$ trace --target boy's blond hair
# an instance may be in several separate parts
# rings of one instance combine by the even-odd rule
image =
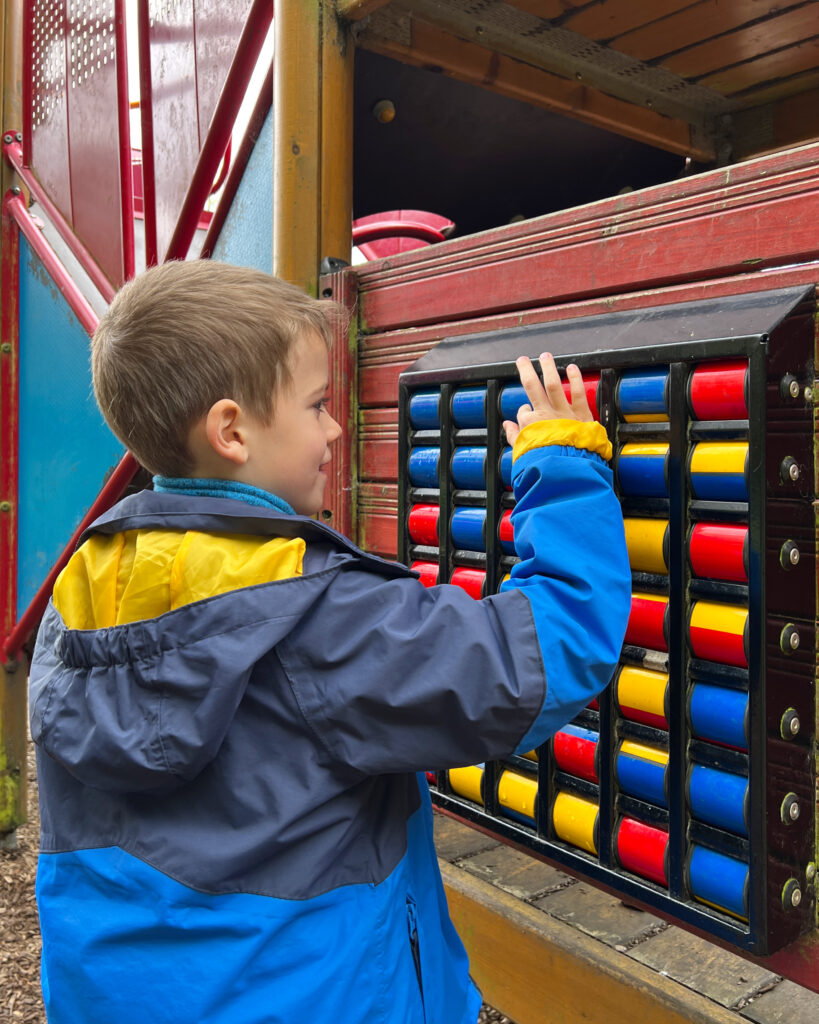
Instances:
[[[332,303],[317,301],[296,287],[259,271],[206,260],[185,262],[171,262],[152,268],[121,288],[100,321],[90,344],[94,391],[103,416],[114,433],[147,469],[158,475],[175,477],[189,474],[193,466],[187,442],[191,427],[217,400],[229,397],[266,424],[273,418],[273,395],[291,383],[290,354],[295,341],[311,331],[329,343],[338,308]]]

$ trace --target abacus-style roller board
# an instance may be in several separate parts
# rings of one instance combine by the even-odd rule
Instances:
[[[633,581],[632,609],[619,666],[604,693],[550,741],[524,757],[436,772],[433,796],[439,806],[724,942],[761,954],[772,953],[815,926],[816,818],[816,573],[814,411],[815,300],[812,286],[623,312],[442,341],[400,378],[399,553],[427,585],[451,582],[478,599],[496,592],[516,561],[512,521],[511,454],[500,427],[526,400],[515,371],[514,358],[550,350],[562,370],[571,360],[581,367],[591,408],[612,439],[615,488],[622,505]]]

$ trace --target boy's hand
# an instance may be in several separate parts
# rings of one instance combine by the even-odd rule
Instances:
[[[542,384],[529,358],[524,356],[515,361],[522,384],[530,401],[518,409],[517,422],[504,421],[503,425],[509,445],[513,445],[521,429],[533,422],[556,419],[575,419],[581,421],[592,421],[593,419],[586,395],[581,372],[575,364],[569,364],[566,371],[570,386],[571,403],[567,400],[553,356],[549,353],[542,353],[539,359],[543,376]]]

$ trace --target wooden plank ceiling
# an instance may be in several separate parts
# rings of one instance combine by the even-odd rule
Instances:
[[[381,4],[361,1],[359,7],[370,16],[359,23],[359,46],[420,66],[433,67],[455,77],[607,127],[674,152],[722,163],[819,139],[819,2],[815,0],[395,0]]]

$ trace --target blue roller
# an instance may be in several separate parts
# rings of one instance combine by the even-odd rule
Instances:
[[[616,770],[618,783],[623,792],[652,804],[663,807],[667,807],[667,799],[665,791],[665,784],[667,765],[629,754],[620,750],[617,755]]]
[[[617,392],[617,403],[620,411],[626,420],[631,422],[650,421],[667,418],[667,408],[666,397],[668,374],[668,367],[627,371],[619,380]]]
[[[736,916],[747,919],[748,915],[748,888],[749,868],[747,863],[699,846],[693,846],[688,871],[688,881],[691,892],[698,899],[718,908],[723,909]]]
[[[695,683],[692,689],[690,700],[690,718],[693,732],[699,738],[747,750],[748,694],[744,692],[704,683]]]
[[[487,449],[482,447],[457,447],[452,458],[452,477],[456,488],[482,490],[486,489],[486,463]]]
[[[435,488],[439,487],[438,473],[440,449],[436,447],[417,447],[412,449],[409,458],[409,474],[411,484],[416,487]]]
[[[456,426],[460,428],[479,428],[486,427],[486,387],[471,387],[460,389],[454,392],[452,398],[452,414]]]
[[[416,429],[439,429],[440,425],[439,411],[440,399],[440,390],[416,392],[410,399],[409,408],[411,425]]]
[[[451,521],[451,534],[453,542],[457,548],[476,551],[485,551],[485,532],[486,510],[482,508],[457,508],[453,514]]]
[[[506,488],[512,489],[512,466],[513,460],[512,453],[513,451],[511,447],[507,447],[502,451],[500,462],[500,473],[502,485]]]
[[[500,397],[500,408],[502,419],[507,420],[516,421],[519,408],[525,404],[530,404],[529,399],[524,388],[519,385],[510,385],[503,388]]]
[[[659,450],[664,446],[654,445],[633,445],[625,445],[618,454],[616,469],[619,488],[622,495],[646,497],[667,497],[666,469],[668,457],[667,445],[665,451]]]
[[[688,785],[689,802],[693,816],[701,821],[719,828],[723,828],[740,835],[748,836],[746,816],[748,793],[748,781],[745,777],[696,764],[692,769]]]
[[[718,474],[691,473],[691,487],[696,498],[705,500],[747,502],[749,498],[746,480],[743,475],[726,473]]]

